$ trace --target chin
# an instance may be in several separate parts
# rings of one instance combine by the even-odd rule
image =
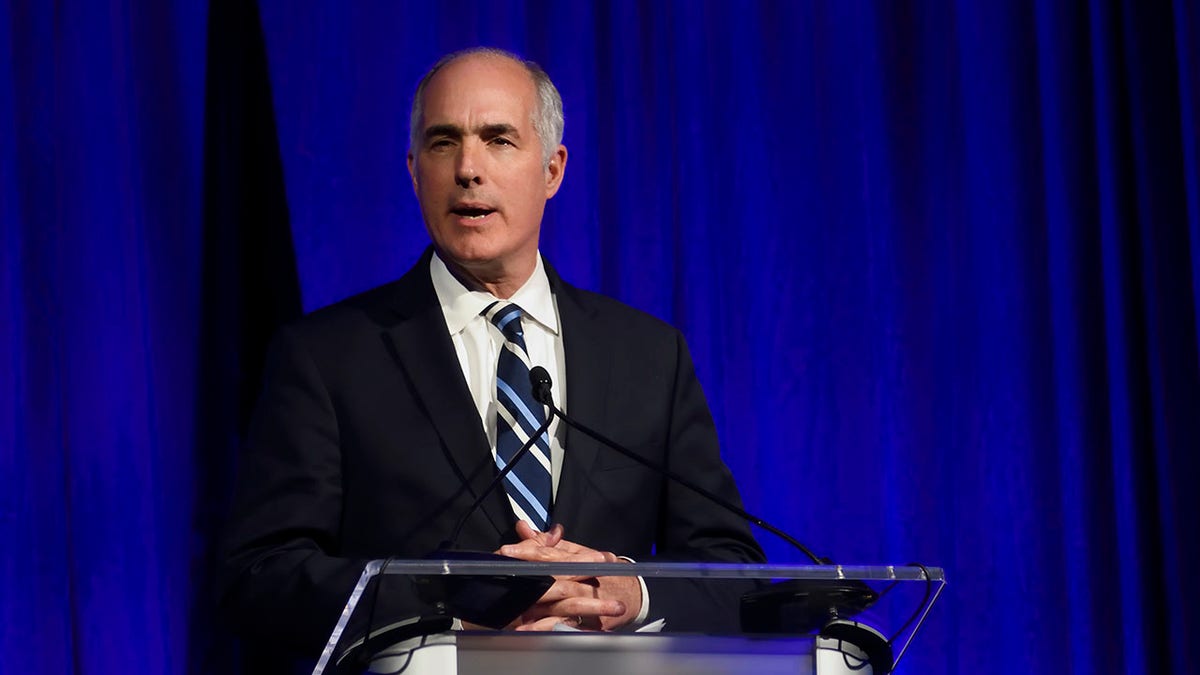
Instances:
[[[502,255],[496,247],[481,246],[456,242],[448,245],[442,244],[436,245],[439,254],[445,262],[457,264],[461,266],[470,268],[477,267],[486,267],[496,262]]]

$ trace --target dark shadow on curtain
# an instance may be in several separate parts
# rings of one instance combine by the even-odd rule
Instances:
[[[213,0],[209,8],[208,57],[204,151],[204,216],[203,285],[198,412],[196,529],[206,544],[194,570],[195,592],[189,660],[190,672],[236,672],[239,659],[244,673],[286,672],[287,662],[259,652],[247,645],[240,650],[216,611],[213,589],[219,556],[221,530],[231,500],[239,445],[258,390],[269,338],[281,324],[302,314],[301,301],[261,22],[257,2]]]
[[[1195,594],[1198,585],[1186,569],[1200,559],[1195,526],[1200,509],[1200,494],[1195,490],[1196,452],[1200,447],[1200,427],[1195,420],[1200,407],[1200,364],[1198,360],[1193,265],[1200,263],[1190,255],[1184,130],[1198,121],[1188,119],[1182,100],[1188,88],[1181,75],[1180,55],[1192,49],[1179,50],[1176,22],[1182,17],[1170,3],[1131,3],[1126,4],[1120,18],[1124,65],[1128,132],[1121,152],[1127,153],[1127,221],[1138,224],[1122,233],[1123,264],[1128,273],[1122,299],[1127,304],[1128,346],[1132,375],[1130,398],[1136,402],[1133,435],[1137,452],[1132,461],[1135,517],[1140,526],[1136,542],[1140,571],[1137,588],[1144,603],[1143,640],[1160,648],[1147,649],[1146,672],[1182,672],[1196,662],[1196,645],[1190,636],[1196,625]]]

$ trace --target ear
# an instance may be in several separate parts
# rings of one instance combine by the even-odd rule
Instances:
[[[545,169],[546,187],[546,199],[549,199],[555,195],[561,185],[564,176],[568,153],[566,147],[560,144],[551,157],[549,162]]]
[[[416,172],[415,173],[416,165],[416,158],[411,148],[407,155],[407,165],[414,192],[416,194],[418,186]]]

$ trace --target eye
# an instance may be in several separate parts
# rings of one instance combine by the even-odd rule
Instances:
[[[510,139],[503,137],[495,137],[491,142],[495,145],[516,146]]]

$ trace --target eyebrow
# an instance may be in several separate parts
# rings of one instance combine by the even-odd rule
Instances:
[[[492,138],[505,135],[520,137],[519,132],[515,126],[506,123],[483,124],[472,130],[475,134],[483,138]],[[445,137],[458,139],[463,137],[464,131],[462,127],[452,124],[439,124],[428,127],[423,134],[424,140],[436,137]]]

